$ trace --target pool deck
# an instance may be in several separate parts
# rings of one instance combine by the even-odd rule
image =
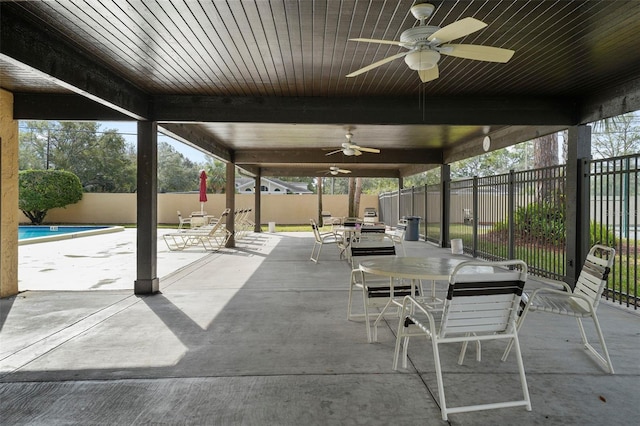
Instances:
[[[598,311],[617,374],[607,374],[580,346],[578,327],[573,319],[532,313],[520,335],[533,409],[513,408],[450,415],[448,424],[440,419],[431,349],[418,339],[411,345],[409,368],[394,372],[391,368],[396,320],[389,318],[379,330],[379,343],[368,344],[362,322],[345,320],[349,267],[334,247],[324,247],[318,264],[308,260],[313,242],[312,233],[251,234],[236,247],[210,255],[202,251],[168,252],[159,241],[158,266],[161,294],[136,297],[132,291],[135,274],[135,234],[115,234],[21,247],[20,284],[25,291],[14,297],[0,300],[0,420],[5,425],[141,425],[145,424],[232,425],[406,425],[427,424],[478,425],[500,424],[537,425],[629,425],[637,420],[640,376],[640,315],[604,302]],[[463,367],[456,364],[459,345],[446,346],[441,353],[449,403],[507,398],[519,391],[513,354],[505,364],[499,361],[505,344],[486,342],[482,348],[482,362],[475,361],[475,350],[471,346]],[[405,242],[409,255],[447,257],[456,255],[423,242]],[[587,332],[592,335],[593,327],[586,323]]]

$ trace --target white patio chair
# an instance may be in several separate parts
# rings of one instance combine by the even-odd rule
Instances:
[[[317,224],[315,220],[310,219],[311,226],[314,234],[314,243],[310,259],[311,260],[317,263],[319,259],[321,250],[323,245],[327,244],[334,245],[341,251],[340,247],[343,243],[342,237],[332,232],[321,233]]]
[[[191,224],[191,219],[189,218],[183,218],[182,214],[181,216],[181,211],[178,210],[177,213],[179,221],[179,224],[178,229],[182,229],[182,226],[185,224]]]
[[[361,240],[353,242],[349,247],[352,269],[350,279],[347,314],[347,320],[354,320],[364,319],[366,330],[367,341],[370,343],[374,341],[374,334],[373,323],[380,315],[379,308],[384,308],[392,297],[398,299],[411,294],[411,284],[403,284],[401,280],[364,273],[359,266],[361,262],[381,256],[396,256],[395,245],[392,240],[383,234],[381,234],[383,238],[379,240]],[[363,314],[353,314],[353,299],[354,291],[361,291],[363,306]],[[385,316],[398,317],[398,310],[388,310]],[[421,295],[419,287],[414,295]]]
[[[403,254],[406,256],[406,252],[404,244],[404,239],[406,231],[406,229],[401,227],[396,227],[396,228],[392,230],[387,232],[386,234],[390,236],[396,245],[397,245],[401,246]]]
[[[596,313],[602,294],[606,285],[609,273],[613,265],[616,251],[612,248],[596,244],[590,249],[574,289],[564,282],[538,279],[542,282],[555,288],[549,288],[545,287],[537,289],[530,294],[524,293],[522,300],[526,304],[518,321],[518,329],[521,328],[529,312],[543,312],[573,317],[577,320],[584,348],[591,352],[598,361],[613,375],[614,371],[605,341]],[[601,354],[589,343],[582,322],[582,318],[592,318],[603,353]],[[512,345],[506,347],[502,360],[506,360]]]
[[[437,381],[439,401],[443,420],[447,420],[450,413],[456,413],[509,407],[524,406],[530,412],[531,404],[517,335],[516,316],[527,274],[527,265],[519,259],[501,262],[480,262],[474,261],[464,262],[455,267],[451,276],[447,295],[444,305],[432,305],[423,303],[417,298],[409,296],[404,298],[397,334],[393,364],[393,369],[397,371],[401,345],[403,345],[403,368],[407,368],[407,352],[409,339],[414,336],[425,336],[431,341]],[[452,407],[448,407],[446,402],[440,357],[440,344],[463,342],[458,364],[462,365],[468,342],[477,342],[477,360],[480,361],[480,341],[507,339],[512,340],[515,348],[523,398],[509,401]],[[464,274],[464,268],[472,265],[492,266],[501,269],[494,273],[480,274]]]

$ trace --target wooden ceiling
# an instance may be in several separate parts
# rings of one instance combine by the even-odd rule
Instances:
[[[454,42],[514,49],[515,55],[506,65],[444,56],[439,62],[440,78],[424,84],[401,58],[350,79],[344,75],[406,49],[398,46],[347,41],[351,38],[399,39],[401,32],[419,24],[410,12],[413,1],[353,0],[157,1],[152,0],[0,2],[0,87],[14,93],[16,119],[156,120],[164,131],[249,171],[270,175],[314,175],[333,164],[342,165],[360,176],[403,176],[482,153],[481,139],[489,133],[493,150],[565,128],[640,109],[640,1],[461,0],[432,2],[437,7],[427,24],[443,27],[465,17],[475,17],[489,26]],[[326,154],[346,141],[346,131],[352,131],[355,144],[381,149],[381,153],[352,157]]]

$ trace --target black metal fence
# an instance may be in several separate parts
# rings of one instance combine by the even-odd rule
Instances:
[[[556,279],[563,279],[566,274],[566,202],[576,202],[565,199],[566,166],[554,166],[540,169],[517,172],[494,176],[447,182],[444,186],[439,184],[406,189],[380,195],[380,219],[390,224],[405,216],[420,216],[420,237],[444,247],[450,247],[450,241],[442,241],[442,235],[448,235],[448,240],[461,239],[464,253],[488,260],[521,259],[528,263],[531,274]],[[604,296],[621,304],[638,308],[638,194],[640,166],[640,154],[630,156],[591,161],[589,165],[590,189],[590,245],[598,242],[616,248],[617,259]],[[448,192],[447,206],[442,207],[443,189]],[[442,234],[442,223],[448,223],[448,233]],[[442,212],[448,212],[448,221],[441,221]]]

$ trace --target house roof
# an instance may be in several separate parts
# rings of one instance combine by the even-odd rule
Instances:
[[[262,184],[270,182],[276,185],[286,189],[293,193],[297,193],[306,194],[313,193],[308,188],[307,183],[303,182],[293,182],[285,181],[272,177],[261,177]],[[238,177],[235,179],[236,187],[254,187],[254,179],[246,177]]]
[[[487,27],[454,41],[515,50],[513,58],[507,63],[484,62],[443,55],[439,63],[440,78],[424,84],[401,57],[350,79],[346,74],[406,50],[399,45],[349,41],[354,38],[398,40],[402,32],[419,24],[410,11],[413,1],[354,0],[192,1],[91,0],[76,2],[60,1],[0,2],[0,86],[13,93],[15,119],[87,120],[148,120],[158,122],[162,131],[246,170],[264,176],[312,176],[334,164],[349,169],[353,176],[383,176],[400,177],[482,153],[482,139],[489,135],[493,150],[573,126],[640,109],[640,1],[488,1],[484,0],[434,1],[436,9],[426,23],[443,27],[470,16],[485,22]],[[339,148],[350,130],[356,144],[381,150],[380,154],[365,153],[357,157],[326,153]]]

